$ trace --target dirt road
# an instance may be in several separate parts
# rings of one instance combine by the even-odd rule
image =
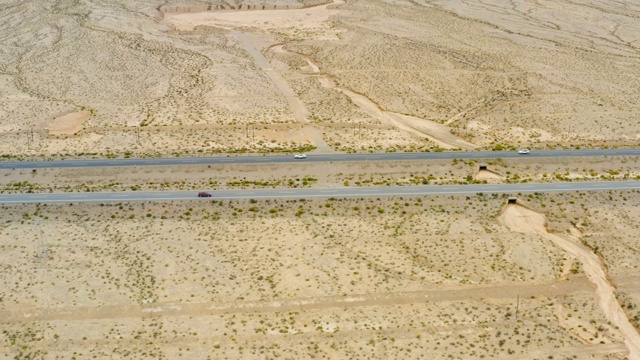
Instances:
[[[463,289],[428,290],[424,291],[380,294],[366,294],[346,297],[336,296],[317,298],[304,298],[266,302],[253,301],[226,303],[174,304],[121,305],[98,307],[75,307],[50,309],[22,308],[0,311],[0,318],[4,322],[67,320],[79,320],[113,318],[171,316],[201,316],[221,314],[256,312],[279,312],[334,308],[347,308],[391,305],[476,299],[495,299],[537,296],[556,296],[585,291],[593,291],[592,286],[585,277],[573,277],[570,282],[564,279],[548,283],[533,285],[474,286]]]
[[[287,82],[278,71],[274,70],[268,61],[255,46],[250,35],[244,33],[233,29],[230,33],[239,40],[243,47],[254,60],[256,64],[266,75],[286,100],[296,120],[303,124],[308,124],[312,123],[308,119],[310,113],[304,104],[291,88]],[[309,132],[317,148],[317,152],[322,153],[334,152],[334,150],[325,142],[321,131],[311,126],[305,126],[305,132]]]

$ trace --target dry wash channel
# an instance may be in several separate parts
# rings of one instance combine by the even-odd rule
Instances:
[[[635,328],[630,322],[617,300],[615,294],[614,287],[610,282],[603,264],[599,257],[589,249],[573,239],[551,233],[545,228],[546,220],[544,215],[535,212],[517,204],[509,204],[506,208],[502,217],[503,222],[511,231],[529,234],[534,234],[551,241],[563,250],[570,256],[576,258],[580,261],[589,280],[595,284],[600,306],[608,320],[617,327],[625,339],[625,343],[629,351],[629,359],[635,360],[640,359],[640,336]]]

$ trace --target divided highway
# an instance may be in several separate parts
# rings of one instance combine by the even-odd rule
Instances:
[[[518,193],[550,192],[589,191],[620,190],[640,190],[640,181],[617,181],[615,182],[587,182],[553,183],[500,184],[423,186],[383,187],[351,187],[312,189],[287,189],[227,190],[209,191],[213,196],[209,198],[197,198],[197,191],[168,191],[134,192],[58,193],[26,194],[0,194],[0,204],[23,203],[41,203],[120,202],[143,201],[170,201],[226,199],[300,199],[304,198],[357,197],[405,196],[428,195],[453,195],[482,193],[486,194],[503,193],[514,195]]]
[[[272,155],[268,156],[242,155],[207,157],[170,158],[105,159],[95,160],[65,160],[0,162],[0,169],[66,168],[97,167],[134,166],[202,165],[227,164],[288,163],[293,162],[330,162],[334,161],[342,162],[429,160],[456,159],[465,159],[474,160],[504,158],[549,158],[572,157],[611,156],[640,156],[640,149],[599,149],[595,150],[533,150],[529,155],[521,155],[514,151],[491,151],[457,152],[400,153],[348,154],[333,154],[329,155],[317,154],[312,154],[303,160],[295,160],[292,155]]]

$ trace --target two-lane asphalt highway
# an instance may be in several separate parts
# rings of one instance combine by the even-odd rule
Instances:
[[[20,161],[0,162],[0,169],[66,168],[96,167],[137,166],[201,165],[281,163],[338,162],[393,161],[461,159],[474,160],[504,158],[551,158],[574,157],[613,156],[640,156],[640,149],[600,149],[596,150],[533,150],[529,155],[521,155],[514,151],[485,151],[461,152],[394,153],[350,154],[309,154],[306,159],[294,159],[292,155],[261,156],[249,155],[206,157],[162,158],[110,159],[90,160],[63,160],[41,161]]]
[[[69,203],[92,202],[96,203],[107,202],[158,201],[166,201],[240,199],[287,199],[345,197],[369,197],[470,194],[481,193],[487,194],[498,193],[511,194],[541,192],[599,191],[612,190],[640,190],[640,181],[617,181],[611,182],[532,183],[518,184],[495,184],[424,186],[380,187],[342,187],[338,188],[286,189],[228,190],[209,191],[213,196],[209,198],[197,198],[198,191],[163,191],[141,192],[106,192],[62,193],[18,194],[0,194],[0,204],[23,203]]]

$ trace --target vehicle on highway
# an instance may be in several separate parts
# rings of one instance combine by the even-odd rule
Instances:
[[[528,149],[522,149],[517,152],[520,154],[530,154],[530,150]]]
[[[199,192],[198,195],[198,197],[210,197],[213,195],[207,192]]]
[[[307,158],[306,154],[298,154],[294,156],[294,159],[305,159]]]

